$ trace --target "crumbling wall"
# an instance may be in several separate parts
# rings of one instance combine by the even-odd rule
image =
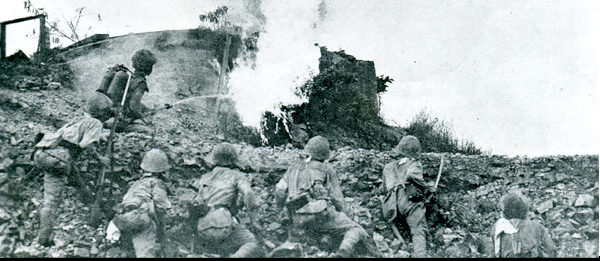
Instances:
[[[152,51],[158,60],[154,67],[152,74],[147,77],[150,92],[144,96],[143,102],[152,105],[161,105],[165,103],[171,103],[182,98],[196,96],[217,94],[222,50],[217,48],[220,42],[225,37],[222,33],[192,29],[133,34],[115,37],[95,42],[75,48],[71,48],[58,55],[57,59],[65,60],[74,69],[74,85],[83,96],[87,96],[95,90],[107,68],[116,64],[123,64],[132,70],[131,58],[136,51],[143,48]],[[240,40],[234,37],[230,60],[230,65],[237,54]]]

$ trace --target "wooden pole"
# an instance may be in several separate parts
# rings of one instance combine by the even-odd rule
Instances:
[[[0,59],[4,59],[6,56],[6,24],[0,24]]]
[[[42,60],[45,59],[46,55],[46,51],[49,49],[49,45],[47,27],[45,26],[46,22],[46,16],[41,16],[40,19],[40,24],[38,46],[38,55]]]

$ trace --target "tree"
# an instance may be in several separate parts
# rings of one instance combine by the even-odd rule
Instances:
[[[79,24],[80,20],[84,15],[85,7],[80,7],[75,9],[75,15],[70,19],[68,19],[62,14],[63,20],[54,20],[50,21],[48,18],[46,21],[46,25],[50,30],[50,34],[52,43],[56,44],[60,44],[60,38],[64,38],[72,42],[72,43],[77,42],[87,37],[87,33],[91,31],[92,26],[88,27],[86,31],[82,31]],[[38,8],[33,5],[30,0],[26,0],[24,3],[24,9],[28,12],[37,15],[44,14],[42,15],[48,16],[47,12],[42,8]],[[98,22],[102,21],[100,14],[97,14]],[[63,29],[64,25],[66,25],[67,29]]]

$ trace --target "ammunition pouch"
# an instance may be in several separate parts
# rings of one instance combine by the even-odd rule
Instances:
[[[289,213],[294,213],[299,209],[306,205],[309,201],[309,197],[308,193],[300,193],[302,194],[292,196],[287,199],[285,204],[286,208],[291,212]]]
[[[114,216],[113,221],[114,223],[123,233],[134,234],[141,231],[145,228],[151,225],[152,220],[149,215],[147,210],[140,208],[136,208]]]

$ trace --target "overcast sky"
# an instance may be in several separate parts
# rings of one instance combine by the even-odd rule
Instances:
[[[600,1],[419,1],[389,0],[326,1],[327,11],[323,19],[316,20],[319,0],[310,1],[270,2],[263,3],[269,31],[262,45],[282,53],[281,46],[289,46],[289,55],[284,55],[286,61],[257,73],[259,81],[269,82],[268,74],[300,74],[317,65],[318,49],[307,47],[314,41],[333,50],[342,49],[360,59],[373,60],[378,74],[390,75],[395,81],[383,96],[382,111],[385,120],[405,126],[414,115],[424,109],[431,115],[450,123],[459,138],[465,138],[495,154],[539,156],[554,154],[598,154],[600,146],[599,108],[600,72],[599,28],[600,22]],[[48,1],[33,0],[34,6],[48,9],[52,20],[63,16],[71,18],[76,7],[86,7],[80,26],[88,33],[108,33],[112,36],[134,32],[193,28],[198,26],[198,14],[211,10],[222,4],[240,7],[239,2],[178,0],[165,1],[77,0]],[[30,21],[22,25],[9,26],[8,54],[19,48],[29,53],[35,49],[35,39],[30,34],[37,25]],[[21,0],[2,1],[0,21],[26,16]],[[316,22],[318,28],[308,32],[304,25]],[[277,86],[262,84],[273,91]],[[270,65],[278,61],[264,58]],[[287,26],[273,27],[274,23]],[[287,28],[291,32],[277,31]]]

